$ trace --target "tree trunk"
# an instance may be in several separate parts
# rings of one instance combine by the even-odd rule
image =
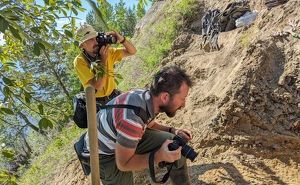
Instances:
[[[28,119],[22,112],[18,111],[19,116],[24,120],[27,126],[28,126],[37,132],[42,133],[40,134],[45,135],[45,132],[42,130],[41,130],[29,121]]]
[[[26,155],[26,158],[29,159],[30,159],[32,150],[28,142],[27,141],[25,136],[23,135],[25,134],[22,134],[23,142],[24,140],[25,148],[23,144],[22,147]]]

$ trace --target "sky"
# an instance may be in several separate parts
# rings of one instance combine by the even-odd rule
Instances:
[[[92,9],[90,5],[87,0],[82,0],[82,6],[87,9],[85,12],[78,11],[78,15],[75,17],[77,17],[76,22],[76,26],[78,26],[84,24],[85,22],[86,17],[89,11],[93,10]],[[125,3],[127,7],[133,7],[134,4],[136,7],[139,2],[139,0],[123,0]],[[67,22],[70,21],[67,19],[61,19],[57,21],[58,25],[58,29],[62,26]],[[106,0],[109,4],[113,5],[119,2],[121,0]],[[3,37],[3,33],[0,33],[0,45],[3,45],[4,43]],[[147,0],[148,4],[148,6],[145,5],[145,8],[147,12],[151,6],[151,4],[150,0]],[[43,3],[43,0],[37,0],[37,3],[39,3],[39,2]],[[96,0],[93,1],[96,2]]]
[[[88,1],[82,0],[82,6],[87,9],[85,12],[78,11],[78,13],[76,21],[76,26],[81,25],[85,23],[85,20],[87,15],[92,9]],[[139,0],[122,0],[124,1],[126,6],[131,8],[135,5],[136,7],[139,2]],[[109,4],[114,5],[120,1],[121,0],[106,0]],[[68,19],[62,20],[64,19],[57,21],[59,27],[65,24],[67,20]],[[151,7],[151,2],[148,0],[147,1],[148,5],[147,7],[145,3],[145,7],[146,11]],[[96,2],[95,0],[93,1]]]

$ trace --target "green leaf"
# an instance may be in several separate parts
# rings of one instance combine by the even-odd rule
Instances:
[[[44,114],[44,109],[42,104],[39,104],[38,107],[40,114],[44,115],[42,114]]]
[[[73,34],[68,30],[64,30],[65,35],[70,38],[74,37],[73,36]]]
[[[139,5],[140,3],[140,8],[144,7],[143,6],[143,0],[140,0]]]
[[[63,9],[62,10],[62,11],[65,17],[66,16],[67,17],[68,16],[66,11]]]
[[[1,16],[0,17],[0,31],[3,33],[5,33],[5,31],[8,27],[9,23]]]
[[[59,32],[58,34],[57,30],[53,30],[53,34],[55,38],[59,38]]]
[[[83,12],[87,10],[84,8],[78,7],[77,9]]]
[[[54,6],[56,5],[54,0],[49,0],[49,5],[53,7]]]
[[[31,30],[32,32],[40,34],[41,33],[40,29],[42,28],[38,27],[32,27]]]
[[[9,79],[10,78],[3,77],[2,79],[5,84],[9,86],[14,86],[14,81]]]
[[[119,84],[119,80],[118,79],[114,79],[115,82],[118,87]]]
[[[13,155],[14,157],[14,152],[12,152],[8,150],[4,150],[3,152],[2,150],[2,155],[8,159],[12,159]]]
[[[40,49],[38,43],[35,42],[34,45],[34,51],[33,51],[36,56],[39,56],[40,54]]]
[[[32,98],[32,96],[26,91],[24,91],[25,99],[26,103],[30,104],[30,102]]]
[[[147,0],[144,0],[145,5],[148,6]]]
[[[76,18],[72,17],[72,25],[75,26],[75,19]]]
[[[37,43],[39,48],[43,50],[45,50],[45,46],[40,42]]]
[[[20,40],[22,40],[19,34],[19,30],[16,29],[9,25],[9,28],[14,37]]]
[[[11,92],[8,86],[5,86],[3,89],[3,94],[6,96],[4,97],[10,96]]]
[[[79,46],[79,42],[76,40],[73,42],[74,46],[78,47]]]
[[[78,15],[78,13],[76,9],[72,8],[72,12],[73,11],[75,15]]]
[[[48,32],[48,30],[46,26],[45,25],[41,25],[41,29],[45,31],[43,32]]]
[[[27,97],[25,97],[25,102],[28,104],[30,104],[30,99]]]
[[[53,125],[51,121],[46,118],[42,118],[39,122],[38,124],[40,128],[46,128],[44,129],[49,128],[47,127],[53,128]]]
[[[41,43],[44,47],[45,48],[52,50],[53,48],[51,44],[45,41],[42,41]]]
[[[9,175],[5,174],[0,174],[0,177],[7,177]],[[1,183],[1,178],[0,181]]]
[[[14,114],[12,110],[4,107],[1,107],[0,110],[5,113],[8,114],[13,115]]]
[[[6,66],[10,66],[16,68],[17,67],[15,63],[11,62],[3,64]]]

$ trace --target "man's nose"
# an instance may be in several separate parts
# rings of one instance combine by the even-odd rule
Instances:
[[[184,100],[181,106],[183,109],[185,106],[185,102]]]

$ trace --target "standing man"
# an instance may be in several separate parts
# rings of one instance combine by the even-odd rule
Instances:
[[[87,24],[80,27],[76,30],[76,34],[79,39],[79,48],[82,48],[82,52],[75,58],[74,63],[74,67],[77,74],[84,88],[90,85],[94,87],[97,90],[96,95],[96,100],[98,103],[105,104],[110,100],[120,94],[120,91],[117,91],[114,76],[114,70],[113,66],[116,61],[121,61],[125,57],[134,55],[136,53],[136,49],[125,37],[120,35],[117,31],[112,31],[105,34],[108,35],[114,34],[117,39],[117,43],[123,44],[124,48],[110,48],[110,44],[108,44],[99,48],[99,45],[96,39],[98,32],[96,32],[92,26]],[[104,76],[96,78],[95,75],[96,72],[95,69],[90,69],[91,65],[91,62],[96,62],[104,68]]]
[[[153,121],[156,116],[161,112],[165,112],[170,117],[175,116],[177,110],[184,107],[186,99],[189,89],[192,85],[190,78],[183,70],[175,66],[164,68],[157,73],[151,85],[150,91],[141,90],[137,90],[124,93],[110,101],[107,105],[118,104],[124,104],[137,106],[144,110],[148,116],[148,120],[145,124],[142,119],[137,115],[133,109],[122,108],[102,109],[97,113],[98,131],[98,136],[100,167],[100,176],[101,180],[104,185],[133,185],[133,175],[132,171],[148,167],[150,153],[154,152],[154,162],[157,163],[163,161],[174,163],[170,175],[172,181],[174,185],[190,185],[187,169],[186,160],[181,154],[181,147],[171,152],[168,148],[168,144],[172,142],[174,135],[180,134],[188,140],[193,138],[192,132],[186,129],[177,129],[161,125]],[[85,145],[84,150],[89,151],[88,133],[85,137]]]

